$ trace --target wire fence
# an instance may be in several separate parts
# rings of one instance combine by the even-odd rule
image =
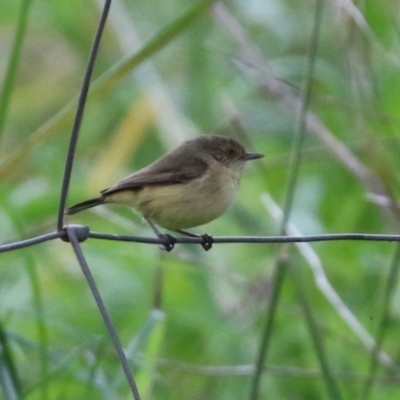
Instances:
[[[77,143],[93,70],[112,1],[105,0],[102,13],[90,53],[89,59],[80,94],[70,139],[66,160],[59,203],[57,221],[57,231],[26,239],[0,245],[0,253],[17,250],[50,241],[59,240],[70,243],[97,305],[116,351],[134,399],[140,400],[140,395],[131,369],[115,328],[99,292],[80,244],[88,239],[141,243],[156,245],[166,245],[162,238],[112,234],[97,232],[92,232],[88,226],[78,225],[66,225],[64,217]],[[314,62],[318,42],[323,0],[316,0],[315,24],[313,30],[310,49],[310,55],[306,82],[303,93],[296,132],[293,142],[291,170],[292,174],[289,183],[284,212],[279,236],[238,236],[212,237],[213,244],[236,243],[259,244],[279,244],[350,241],[400,242],[400,235],[387,234],[344,233],[302,236],[298,235],[287,236],[286,233],[290,232],[288,225],[301,157],[301,151],[304,133],[307,129],[307,113]],[[269,340],[282,285],[287,269],[279,257],[274,272],[274,281],[272,297],[265,319],[265,327],[260,343],[259,357],[254,370],[253,366],[250,372],[254,377],[250,399],[255,400],[258,396],[261,377],[267,357]],[[330,398],[341,398],[340,392],[330,375],[326,360],[321,357],[320,362],[323,367],[325,382],[330,393]],[[204,244],[204,239],[200,237],[176,237],[176,244]],[[304,295],[302,301],[303,306],[307,313],[310,326],[315,323]],[[215,17],[222,19],[226,17],[220,5],[215,5]],[[396,276],[398,256],[394,256],[391,276]],[[380,341],[371,345],[378,358],[380,348]],[[314,337],[314,343],[318,348],[320,338]],[[212,1],[202,3],[201,7],[208,7]],[[228,20],[227,26],[233,22]],[[324,354],[321,350],[317,354]]]

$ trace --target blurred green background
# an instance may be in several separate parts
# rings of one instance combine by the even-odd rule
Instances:
[[[265,154],[265,158],[247,166],[236,201],[224,216],[196,231],[215,235],[276,235],[280,232],[281,210],[286,202],[293,144],[305,87],[311,91],[288,231],[289,235],[356,232],[398,234],[400,221],[396,200],[399,196],[400,122],[400,2],[387,0],[335,1],[248,0],[219,3],[172,0],[164,2],[114,0],[94,72],[94,88],[87,102],[74,164],[68,205],[82,201],[197,134],[221,132],[241,140],[248,148]],[[259,399],[392,399],[400,397],[398,252],[396,243],[344,241],[285,247],[267,244],[219,244],[206,254],[198,245],[179,245],[169,254],[152,245],[90,240],[81,245],[131,363],[142,399],[179,399],[210,400],[252,399],[253,374],[265,329],[266,317],[274,293],[280,293],[268,343],[268,355],[259,388]],[[1,0],[0,21],[0,244],[54,231],[64,165],[75,105],[102,5],[102,1],[57,0]],[[0,255],[0,399],[121,399],[132,398],[118,360],[70,245],[59,240]],[[130,209],[109,205],[68,218],[68,222],[89,225],[92,231],[152,236],[150,229]],[[279,285],[274,280],[278,262],[287,275]],[[318,45],[315,58],[310,50],[312,41]],[[322,14],[315,12],[323,4]]]

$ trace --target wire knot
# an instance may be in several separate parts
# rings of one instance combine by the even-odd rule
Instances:
[[[70,242],[69,235],[69,231],[73,230],[79,243],[83,242],[89,237],[90,231],[89,227],[87,226],[75,224],[71,224],[64,227],[63,231],[65,232],[65,235],[61,236],[61,239],[66,242]]]

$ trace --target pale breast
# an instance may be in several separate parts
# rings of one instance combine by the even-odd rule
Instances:
[[[202,178],[195,180],[189,183],[165,186],[151,186],[143,188],[138,194],[139,198],[137,204],[138,210],[146,217],[150,218],[159,225],[168,229],[175,230],[189,228],[205,224],[217,218],[224,213],[231,203],[237,191],[239,183],[239,176],[235,174],[229,169],[221,166],[217,174],[206,173]]]
[[[232,202],[239,186],[240,174],[217,163],[213,168],[209,168],[203,176],[187,183],[167,185],[150,185],[134,190],[125,190],[114,193],[107,198],[108,202],[124,204],[133,207],[145,217],[151,219],[158,225],[171,230],[185,229],[205,224],[219,217],[225,212]]]

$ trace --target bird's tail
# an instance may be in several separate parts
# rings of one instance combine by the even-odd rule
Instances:
[[[77,204],[65,210],[64,214],[69,215],[74,214],[84,210],[101,204],[105,202],[103,197],[99,197],[97,198],[93,198]]]

